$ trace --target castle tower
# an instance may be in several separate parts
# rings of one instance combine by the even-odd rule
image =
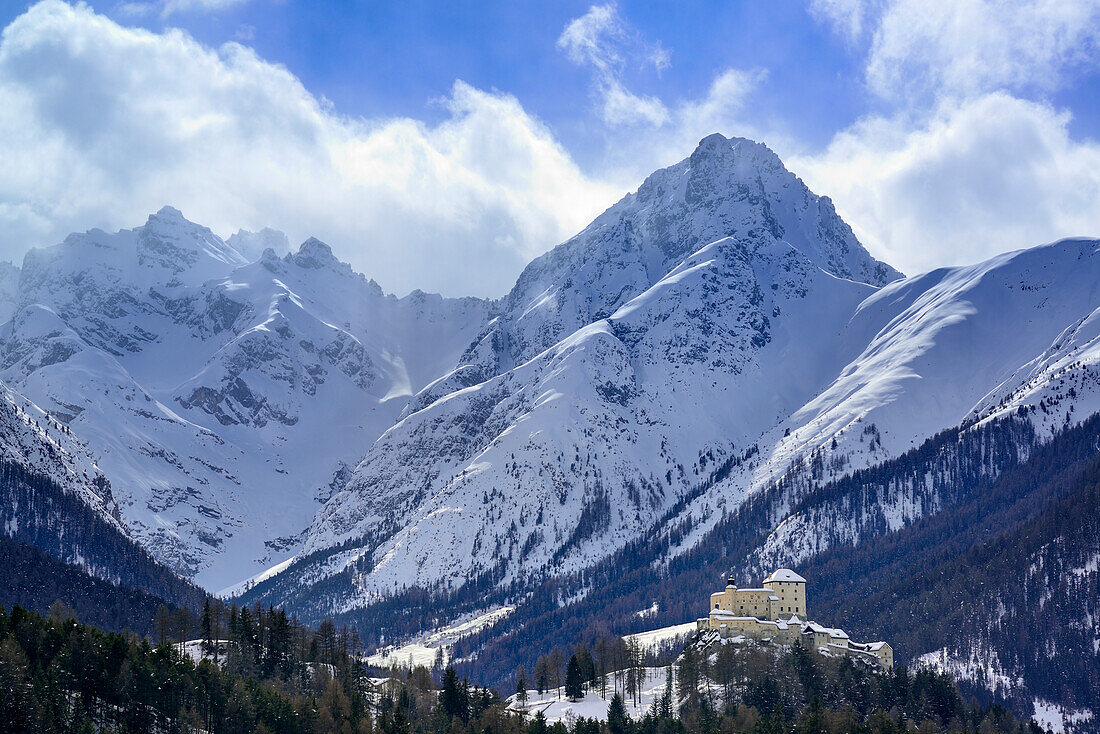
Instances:
[[[730,575],[727,579],[727,587],[722,591],[711,594],[710,601],[710,608],[728,611],[732,611],[734,607],[734,600],[736,596],[737,588],[734,577]]]
[[[807,616],[806,589],[806,580],[791,570],[783,568],[775,571],[764,580],[763,587],[770,590],[773,596],[778,597],[776,604],[778,608],[777,618],[788,618],[794,614],[806,620]]]

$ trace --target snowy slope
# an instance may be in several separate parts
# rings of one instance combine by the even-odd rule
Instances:
[[[1100,258],[1100,241],[1074,239],[1000,256],[974,266],[947,269],[892,284],[862,303],[853,318],[853,328],[865,321],[885,325],[827,389],[789,419],[769,457],[754,470],[731,481],[758,487],[816,449],[827,449],[831,458],[844,457],[839,470],[825,469],[822,480],[896,456],[944,429],[989,421],[1010,414],[1024,414],[1042,437],[1100,411]],[[816,518],[809,514],[789,516],[772,534],[760,553],[763,567],[796,563],[829,547],[819,539],[843,534],[837,524],[851,523],[848,542],[858,542],[858,519]],[[890,529],[896,529],[938,509],[925,503],[906,503],[902,492],[898,504],[883,508]],[[828,522],[828,534],[815,522]]]
[[[516,694],[507,699],[509,709],[533,716],[537,712],[541,712],[548,723],[562,722],[568,724],[581,717],[606,721],[610,701],[616,692],[623,697],[626,712],[632,719],[641,719],[651,710],[655,702],[666,692],[669,676],[676,676],[671,666],[642,668],[642,682],[637,697],[627,695],[622,674],[610,674],[605,695],[601,695],[599,690],[587,690],[584,695],[576,701],[571,701],[565,696],[564,688],[550,689],[540,695],[534,690],[528,691],[527,702],[521,703]]]
[[[205,593],[156,562],[129,534],[108,479],[100,470],[87,447],[60,420],[0,383],[0,532],[17,543],[29,545],[54,561],[74,566],[91,576],[131,590],[139,589],[167,602],[196,608]],[[62,571],[55,563],[37,563],[6,570],[21,588],[58,589],[58,578],[41,578],[40,574],[61,572],[66,581],[83,577],[81,573]]]
[[[64,492],[78,498],[112,526],[121,530],[122,526],[118,520],[118,509],[113,499],[110,486],[83,444],[67,430],[64,425],[22,396],[0,383],[0,460],[17,463],[33,474],[49,478]],[[20,507],[9,507],[4,510],[12,514],[12,519],[5,523],[4,532],[12,536],[19,527]]]
[[[63,420],[86,442],[112,483],[127,526],[159,560],[213,588],[224,587],[292,554],[299,535],[367,446],[392,422],[413,392],[446,371],[485,323],[488,304],[476,299],[447,299],[416,293],[398,300],[333,257],[329,247],[313,239],[280,258],[273,247],[285,248],[285,238],[278,232],[239,233],[226,242],[167,206],[141,227],[112,234],[94,230],[49,249],[31,251],[25,259],[15,313],[0,333],[3,378]],[[263,245],[257,260],[250,262],[233,244],[251,255]]]
[[[448,664],[454,643],[462,638],[479,632],[497,623],[515,611],[513,606],[504,606],[470,615],[451,624],[431,631],[415,641],[400,645],[385,646],[371,654],[366,660],[369,665],[380,668],[387,668],[394,666],[412,668],[420,666],[430,668],[434,666],[441,649],[443,663]]]

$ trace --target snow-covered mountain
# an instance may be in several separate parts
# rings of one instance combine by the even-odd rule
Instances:
[[[1009,415],[1025,415],[1041,440],[1100,411],[1100,240],[1074,239],[1003,255],[973,266],[946,269],[894,283],[860,305],[852,324],[865,319],[886,325],[825,391],[786,422],[791,434],[778,442],[769,463],[755,470],[754,481],[790,463],[790,456],[808,456],[807,448],[827,447],[832,467],[823,469],[820,481],[897,456],[940,431],[957,426],[981,425]],[[860,518],[828,518],[828,533],[810,516],[794,515],[775,529],[763,550],[764,565],[797,563],[828,548],[825,538],[836,537],[839,526],[851,525],[846,542],[858,542]],[[879,503],[889,529],[898,529],[940,509],[937,503],[916,501],[903,493]]]
[[[131,536],[115,500],[110,483],[82,442],[64,423],[0,383],[0,524],[4,561],[22,565],[7,569],[6,603],[44,605],[59,597],[46,596],[72,582],[87,591],[90,576],[110,583],[96,587],[109,598],[116,587],[126,587],[117,596],[140,595],[139,590],[176,605],[200,606],[206,593],[158,563]],[[94,604],[104,600],[102,593],[96,600],[73,599],[74,603]]]
[[[53,479],[160,560],[207,586],[290,607],[309,620],[336,613],[352,623],[396,603],[428,608],[402,617],[399,633],[444,623],[483,604],[509,604],[513,628],[608,588],[612,558],[658,574],[744,529],[732,565],[744,569],[815,562],[828,551],[903,530],[959,501],[959,484],[992,481],[1042,448],[1056,433],[1100,411],[1100,240],[1072,239],[907,278],[870,256],[825,198],[814,194],[763,144],[712,135],[684,161],[656,173],[573,238],[532,262],[502,300],[447,299],[418,292],[397,299],[335,257],[327,245],[311,238],[293,252],[279,231],[240,232],[224,240],[167,207],[133,230],[79,233],[0,272],[0,379],[51,414],[48,420],[15,393],[0,394],[0,450]],[[859,490],[827,499],[810,495],[843,476]],[[850,476],[866,467],[890,467],[890,486]],[[730,527],[748,516],[752,529]]]
[[[417,292],[398,300],[336,259],[327,245],[312,239],[280,258],[274,247],[285,249],[285,238],[276,232],[240,233],[225,241],[166,206],[141,227],[112,234],[94,230],[25,256],[13,316],[0,333],[0,376],[82,437],[111,481],[126,525],[157,559],[215,589],[229,584],[288,556],[319,505],[405,405],[410,395],[449,368],[485,323],[489,304],[477,299],[446,299]],[[237,247],[250,255],[265,246],[252,263]]]
[[[679,526],[673,556],[694,547],[718,521],[781,478],[808,486],[899,455],[940,430],[1022,411],[1043,436],[1100,408],[1093,381],[1100,261],[1094,241],[1072,240],[907,279],[867,254],[826,198],[816,196],[763,144],[713,135],[687,159],[652,176],[578,235],[530,264],[507,297],[495,303],[414,293],[398,300],[336,259],[325,244],[310,239],[292,253],[279,232],[239,233],[225,241],[167,207],[141,227],[112,234],[93,230],[27,256],[0,339],[0,376],[82,436],[113,486],[123,522],[159,559],[217,589],[274,566],[281,590],[257,588],[271,602],[334,577],[313,599],[334,612],[355,609],[411,587],[454,590],[470,581],[502,591],[588,567],[640,537]],[[782,532],[812,539],[813,529],[792,518]],[[890,511],[904,525],[923,510],[898,506]]]
[[[455,587],[460,580],[490,573],[504,584],[583,567],[636,538],[724,459],[742,452],[815,396],[847,363],[844,334],[857,305],[898,274],[866,253],[826,199],[815,196],[764,145],[712,135],[685,161],[658,172],[574,238],[531,264],[459,368],[418,395],[401,421],[376,442],[345,489],[326,505],[311,526],[306,553],[340,547],[340,560],[327,566],[330,571],[369,555],[368,572],[356,576],[361,602],[411,585]]]
[[[1095,240],[1072,240],[905,279],[866,253],[826,199],[815,196],[764,145],[711,135],[687,160],[656,173],[577,236],[531,264],[456,369],[418,394],[397,423],[373,445],[348,482],[317,514],[303,548],[309,558],[283,571],[304,586],[349,569],[348,585],[334,596],[332,610],[348,610],[410,587],[453,590],[472,580],[511,589],[589,566],[642,535],[688,521],[693,529],[672,552],[688,551],[723,516],[782,476],[816,482],[880,463],[955,425],[1000,416],[1025,404],[1044,407],[1027,413],[1042,433],[1099,409],[1093,376],[1093,311],[1100,302],[1100,257]],[[920,515],[898,507],[900,523]],[[722,481],[708,481],[720,465]]]

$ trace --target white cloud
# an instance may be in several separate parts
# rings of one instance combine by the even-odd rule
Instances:
[[[645,66],[652,66],[659,72],[670,65],[670,53],[659,44],[648,42],[622,18],[614,4],[593,5],[584,15],[569,21],[558,40],[558,47],[564,50],[570,60],[579,65],[591,66],[593,70],[595,92],[600,101],[600,112],[605,123],[614,126],[629,126],[641,124],[660,126],[667,123],[672,115],[661,100],[653,96],[637,95],[625,87],[622,77],[627,64],[633,61]]]
[[[870,47],[866,63],[866,78],[871,89],[882,96],[900,101],[945,96],[971,96],[1000,89],[1049,91],[1064,83],[1069,70],[1095,64],[1100,57],[1100,3],[1095,0],[953,0],[949,2],[928,2],[924,0],[811,0],[811,11],[851,41],[869,34]]]
[[[515,98],[456,82],[446,101],[447,119],[433,126],[414,119],[353,120],[335,114],[311,95],[291,73],[235,43],[209,50],[179,30],[158,34],[123,27],[83,6],[45,0],[9,24],[0,40],[0,181],[0,255],[18,258],[30,246],[55,243],[72,230],[132,226],[167,202],[225,235],[238,227],[283,229],[296,241],[313,234],[330,242],[345,259],[399,293],[417,287],[453,294],[500,294],[528,259],[575,232],[618,196],[619,189],[585,177],[543,124],[529,115]]]
[[[959,0],[949,3],[930,3],[906,0],[892,4],[876,30],[868,66],[868,79],[872,87],[883,94],[911,92],[915,83],[950,93],[970,95],[996,89],[1052,89],[1062,83],[1064,71],[1100,57],[1100,4],[1094,0]]]
[[[666,108],[668,115],[662,124],[633,130],[629,136],[612,137],[609,141],[604,163],[613,180],[631,182],[635,185],[655,169],[675,163],[689,155],[703,137],[715,132],[758,139],[774,145],[777,137],[763,134],[760,128],[748,121],[746,101],[768,75],[762,70],[727,69],[718,74],[701,98],[680,100]]]
[[[1100,145],[1091,140],[1075,140],[1069,132],[1070,113],[1033,98],[1072,83],[1073,72],[1100,59],[1100,3],[1095,0],[960,0],[932,4],[921,0],[811,0],[811,11],[852,43],[863,43],[866,50],[865,74],[868,87],[893,107],[893,112],[867,116],[837,134],[825,152],[789,161],[820,192],[830,194],[862,240],[880,256],[908,273],[977,260],[1008,250],[1026,247],[1067,236],[1100,234]]]
[[[816,17],[833,26],[838,33],[850,41],[856,41],[863,35],[865,24],[872,9],[870,0],[810,0],[810,10]]]
[[[605,166],[615,172],[615,180],[638,181],[658,167],[672,164],[688,155],[701,138],[715,132],[731,135],[752,135],[754,128],[746,123],[743,113],[745,99],[767,76],[763,70],[728,69],[719,73],[701,99],[683,99],[670,104],[656,97],[635,94],[623,82],[623,71],[631,61],[661,71],[670,64],[670,53],[658,42],[649,42],[620,15],[616,4],[592,5],[587,12],[568,23],[558,39],[558,45],[574,63],[591,67],[600,116],[610,128],[631,126],[630,137],[611,137],[605,152]]]
[[[727,69],[716,76],[709,88],[706,96],[700,100],[691,100],[681,103],[676,111],[681,138],[700,138],[714,132],[729,131],[732,127],[745,128],[744,107],[746,99],[768,76],[764,70],[751,70]]]
[[[1022,100],[1001,91],[962,101],[942,103],[926,123],[915,127],[904,114],[894,118],[868,117],[835,138],[823,155],[792,158],[789,163],[816,191],[833,195],[839,212],[852,224],[861,240],[879,256],[906,272],[915,273],[946,265],[972,262],[1009,250],[1033,246],[1062,237],[1100,234],[1100,144],[1072,140],[1067,129],[1069,115],[1043,104]]]
[[[624,25],[614,5],[608,4],[601,6],[592,6],[584,15],[569,21],[558,40],[558,46],[565,50],[571,60],[578,64],[590,63],[602,71],[623,64],[623,59],[616,46],[608,41],[620,39],[624,33]]]
[[[670,120],[670,114],[665,104],[655,97],[635,95],[616,80],[609,80],[602,89],[603,98],[601,112],[604,121],[612,126],[630,125],[645,123],[654,126],[662,126]]]

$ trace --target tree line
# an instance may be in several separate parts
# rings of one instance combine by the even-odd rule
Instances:
[[[135,634],[110,633],[76,622],[71,612],[59,603],[48,618],[15,606],[10,614],[0,609],[0,728],[6,732],[237,732],[359,732],[376,733],[367,678],[351,633],[328,626],[313,632],[293,623],[280,611],[241,608],[227,610],[224,639],[203,644],[211,656],[196,661],[176,643],[156,644]],[[213,661],[215,647],[223,652],[218,662]]]
[[[518,708],[536,716],[561,696],[572,702],[598,697],[608,701],[607,721],[575,719],[568,730],[574,734],[713,734],[789,732],[975,732],[1036,733],[1038,726],[1019,720],[1002,705],[966,701],[950,676],[924,668],[913,672],[900,667],[884,672],[861,661],[824,656],[801,645],[729,644],[713,632],[696,633],[673,663],[666,652],[655,663],[653,651],[644,651],[633,639],[607,638],[593,651],[580,644],[564,664],[564,679],[560,673],[565,654],[558,649],[538,659],[531,692],[525,667],[516,668],[514,700]],[[664,687],[632,720],[627,711],[639,711],[645,688]]]

